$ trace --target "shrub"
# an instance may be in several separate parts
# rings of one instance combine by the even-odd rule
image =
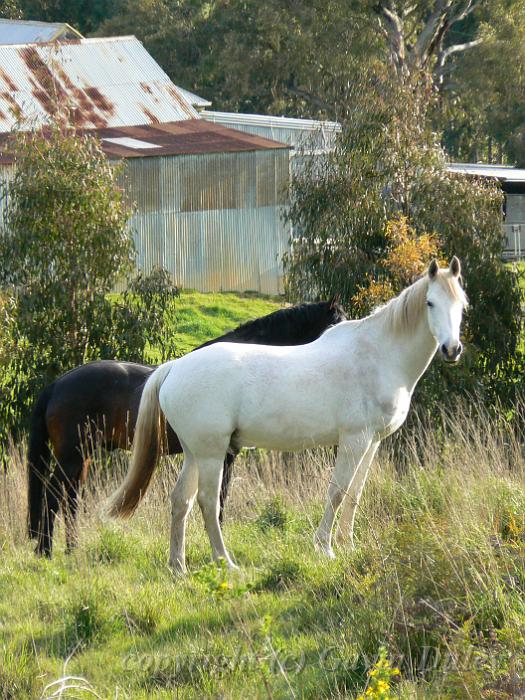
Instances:
[[[277,496],[266,503],[257,519],[257,523],[261,530],[265,531],[272,528],[277,528],[283,531],[288,526],[290,518],[289,513],[281,497]]]

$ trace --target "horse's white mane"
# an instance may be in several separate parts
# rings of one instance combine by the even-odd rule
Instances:
[[[406,332],[415,328],[425,308],[428,288],[430,279],[427,272],[414,283],[405,289],[396,297],[374,311],[368,318],[382,318],[394,333]],[[447,270],[438,270],[435,279],[445,290],[453,300],[460,301],[466,306],[467,298],[457,278]]]

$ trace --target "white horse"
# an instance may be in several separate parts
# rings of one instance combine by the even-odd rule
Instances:
[[[346,518],[352,538],[355,515],[368,470],[381,440],[399,428],[406,418],[414,388],[439,347],[446,361],[456,362],[461,354],[460,328],[466,297],[459,283],[460,263],[454,256],[448,269],[440,269],[435,260],[429,265],[429,272],[384,306],[362,320],[343,322],[327,330],[318,340],[304,346],[278,347],[224,343],[212,345],[160,366],[148,380],[143,393],[137,421],[131,466],[123,483],[110,500],[109,514],[125,516],[133,513],[149,483],[159,455],[163,429],[163,414],[180,439],[184,452],[183,468],[173,491],[170,564],[175,573],[185,573],[185,522],[197,495],[215,559],[223,558],[229,567],[235,567],[225,547],[218,519],[219,492],[224,458],[229,447],[251,446],[290,451],[331,444],[339,446],[334,472],[330,482],[325,512],[315,536],[316,547],[328,557],[334,558],[331,540],[335,516],[346,494],[349,500]]]

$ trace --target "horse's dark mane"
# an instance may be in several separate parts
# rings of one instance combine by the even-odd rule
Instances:
[[[311,329],[311,340],[315,339],[326,329],[327,324],[334,325],[347,318],[342,308],[336,300],[312,303],[305,303],[290,307],[281,309],[262,317],[245,323],[219,337],[204,343],[198,347],[201,348],[219,342],[257,342],[258,338],[273,337],[273,344],[294,344],[299,338],[304,336],[305,329]]]

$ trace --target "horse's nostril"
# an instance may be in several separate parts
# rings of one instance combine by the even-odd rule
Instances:
[[[445,344],[444,343],[441,347],[441,350],[444,355],[447,356],[448,353],[447,348]]]

